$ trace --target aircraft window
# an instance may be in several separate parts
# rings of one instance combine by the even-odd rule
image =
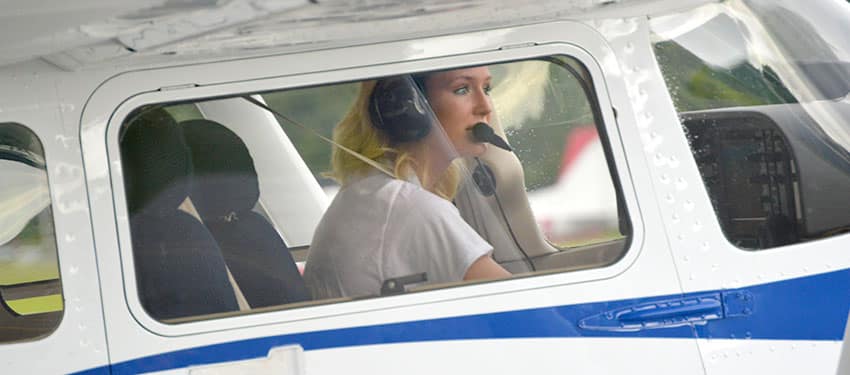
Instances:
[[[126,119],[119,138],[139,297],[144,307],[155,318],[172,323],[234,313],[297,306],[347,298],[373,297],[452,285],[468,279],[493,279],[533,271],[573,270],[607,266],[623,256],[628,242],[629,220],[621,206],[605,152],[605,138],[589,75],[580,63],[566,56],[446,70],[192,102],[157,104],[140,107]]]
[[[30,340],[45,336],[55,330],[61,320],[64,307],[61,292],[56,243],[44,155],[42,144],[34,133],[23,125],[12,123],[0,123],[0,198],[0,343]]]
[[[340,121],[357,95],[359,83],[345,83],[341,84],[305,88],[297,90],[290,90],[268,93],[262,95],[268,105],[276,110],[301,123],[308,124],[320,134],[330,136],[334,128]],[[284,129],[287,135],[320,185],[329,198],[333,198],[339,189],[339,184],[326,173],[331,170],[331,155],[332,144],[325,141],[310,132],[299,129],[288,130]]]
[[[589,90],[589,75],[580,64],[572,60],[562,58],[546,61],[528,61],[503,65],[505,83],[495,87],[493,97],[498,108],[507,107],[501,122],[523,168],[527,193],[535,219],[547,240],[560,250],[623,239],[625,234],[621,232],[617,197],[597,126],[598,121],[591,103],[593,94]],[[516,94],[517,86],[522,87],[537,96],[525,97]]]
[[[700,8],[690,12],[653,19],[651,23],[654,35],[656,56],[671,93],[724,234],[736,246],[749,250],[765,249],[828,237],[850,231],[850,203],[842,198],[850,188],[850,109],[847,98],[850,93],[850,61],[846,44],[835,42],[845,38],[830,25],[819,22],[816,12],[797,12],[792,9],[803,5],[788,1],[762,2],[729,1]]]

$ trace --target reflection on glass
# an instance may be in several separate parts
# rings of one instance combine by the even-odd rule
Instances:
[[[651,25],[654,35],[656,56],[689,139],[692,149],[724,233],[733,244],[746,249],[764,249],[822,238],[850,231],[850,205],[842,197],[850,187],[850,104],[846,99],[850,90],[850,52],[843,41],[846,34],[839,24],[845,25],[850,9],[833,3],[804,4],[800,2],[755,0],[709,4],[689,12],[652,19]]]
[[[598,132],[586,85],[588,75],[582,66],[569,59],[553,59],[549,61],[536,60],[498,65],[500,76],[493,95],[499,114],[506,113],[506,118],[502,122],[509,140],[522,164],[529,201],[537,223],[547,240],[559,248],[567,248],[622,238],[618,225],[617,199]]]

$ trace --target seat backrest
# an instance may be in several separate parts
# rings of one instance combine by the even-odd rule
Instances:
[[[221,124],[208,120],[188,120],[180,123],[187,143],[191,151],[194,169],[190,197],[203,221],[215,238],[224,255],[225,260],[240,289],[251,307],[264,307],[309,300],[310,295],[287,247],[274,227],[261,215],[253,211],[260,197],[258,177],[248,148],[239,136]]]
[[[228,278],[224,259],[214,239],[203,225],[194,217],[178,209],[189,193],[191,166],[189,153],[178,126],[168,113],[160,109],[154,109],[140,116],[126,128],[121,139],[121,156],[130,222],[137,284],[141,303],[151,316],[158,319],[168,319],[239,310],[236,298]]]

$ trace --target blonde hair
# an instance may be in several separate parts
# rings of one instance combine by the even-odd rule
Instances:
[[[333,131],[332,139],[337,143],[365,157],[388,167],[397,179],[407,180],[416,171],[425,174],[417,176],[424,184],[436,177],[436,181],[429,190],[433,193],[448,200],[452,200],[457,192],[460,176],[458,160],[452,162],[442,176],[428,176],[427,160],[421,161],[416,160],[411,153],[411,149],[420,145],[392,145],[386,136],[372,124],[369,111],[370,99],[377,81],[363,81],[358,96],[347,113]],[[364,176],[376,169],[340,147],[333,147],[331,158],[332,171],[327,175],[344,186],[356,178]]]

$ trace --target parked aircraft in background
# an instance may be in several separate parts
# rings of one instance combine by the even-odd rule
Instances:
[[[528,197],[537,222],[546,238],[555,243],[568,243],[597,238],[606,234],[617,233],[619,221],[616,200],[609,199],[615,195],[605,160],[601,142],[595,127],[591,125],[574,129],[567,138],[561,164],[555,184],[528,192]]]

